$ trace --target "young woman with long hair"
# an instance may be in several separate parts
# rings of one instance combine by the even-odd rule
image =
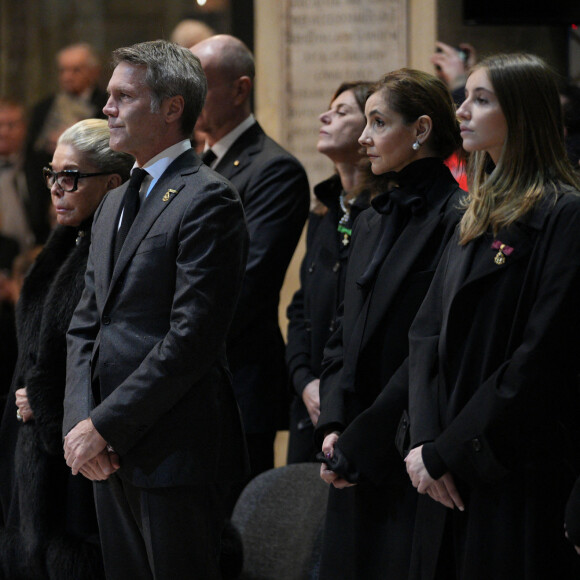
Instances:
[[[580,467],[578,383],[580,340],[580,198],[577,179],[568,161],[564,146],[561,110],[555,76],[541,59],[529,54],[496,55],[479,63],[466,81],[466,100],[457,111],[464,147],[471,155],[469,164],[470,186],[461,223],[439,264],[432,285],[409,332],[409,412],[412,449],[406,459],[408,474],[421,495],[418,506],[410,578],[510,579],[580,578],[580,561],[563,535],[564,506]]]

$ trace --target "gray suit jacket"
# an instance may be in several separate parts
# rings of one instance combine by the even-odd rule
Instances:
[[[192,150],[177,158],[161,177],[141,207],[113,269],[112,258],[114,240],[126,184],[107,194],[95,217],[83,295],[74,314],[68,334],[67,381],[63,430],[65,434],[78,422],[90,416],[97,430],[121,456],[119,475],[142,487],[161,487],[237,479],[245,475],[246,459],[239,414],[233,395],[225,354],[225,341],[241,287],[247,252],[248,236],[239,196],[230,183],[203,165]],[[97,363],[100,389],[94,393],[91,377]]]

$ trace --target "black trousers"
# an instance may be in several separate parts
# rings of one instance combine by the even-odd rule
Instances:
[[[101,543],[107,580],[148,579],[163,580],[212,580],[221,578],[219,563],[220,539],[225,520],[224,509],[225,486],[218,484],[208,484],[167,488],[138,488],[121,479],[117,474],[113,474],[107,481],[94,483],[95,498]]]

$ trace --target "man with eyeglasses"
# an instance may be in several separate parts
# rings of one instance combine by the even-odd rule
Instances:
[[[95,215],[84,292],[69,327],[67,377],[63,431],[65,438],[65,459],[74,474],[81,473],[93,481],[107,580],[199,577],[208,580],[220,578],[219,549],[225,514],[224,501],[231,483],[246,476],[247,463],[241,424],[225,356],[225,340],[242,283],[248,239],[240,198],[231,184],[204,165],[191,148],[189,138],[204,100],[207,85],[200,63],[188,50],[164,41],[152,41],[117,50],[112,54],[115,67],[108,86],[109,98],[103,110],[109,119],[111,149],[132,154],[136,160],[129,183],[109,192]],[[93,174],[47,170],[44,177],[70,191]]]

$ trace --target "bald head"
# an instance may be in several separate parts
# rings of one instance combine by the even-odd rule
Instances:
[[[210,146],[226,135],[248,117],[251,113],[250,98],[255,72],[254,60],[252,54],[243,42],[231,35],[215,35],[195,45],[190,49],[199,59],[206,75],[208,84],[208,91],[204,108],[198,119],[196,129],[205,133]]]
[[[203,22],[195,19],[184,19],[178,23],[172,32],[170,40],[175,43],[186,48],[188,48],[214,35],[215,33],[213,29]]]
[[[202,41],[191,47],[192,52],[199,58],[205,70],[207,68],[217,72],[225,78],[232,79],[243,76],[247,76],[253,81],[255,74],[255,68],[253,55],[244,43],[238,39],[229,35],[222,34],[220,35],[215,35]]]
[[[75,95],[79,95],[88,89],[94,87],[97,83],[100,72],[100,66],[98,58],[93,48],[89,44],[83,43],[68,46],[59,51],[57,55],[58,74],[59,84],[64,92]]]

